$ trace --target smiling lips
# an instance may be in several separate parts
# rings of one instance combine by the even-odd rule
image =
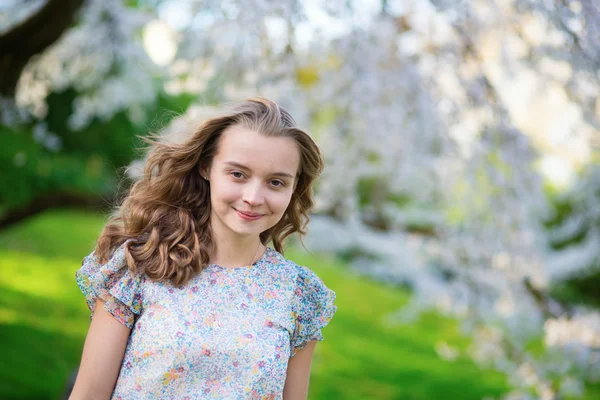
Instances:
[[[263,217],[265,215],[263,214],[254,213],[248,212],[243,212],[236,209],[237,214],[243,219],[249,221],[254,221],[259,219]]]

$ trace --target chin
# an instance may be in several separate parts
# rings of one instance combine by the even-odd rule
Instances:
[[[254,226],[240,226],[240,224],[233,224],[229,226],[232,231],[241,236],[250,236],[259,235],[264,232],[273,227],[276,223],[270,224],[262,224]]]
[[[244,226],[244,224],[237,223],[233,223],[228,226],[232,231],[241,236],[249,236],[258,235],[269,228],[261,225],[251,226]]]
[[[231,230],[240,236],[253,236],[260,235],[261,232],[262,234],[262,230],[258,230],[240,229],[235,229],[235,228]]]

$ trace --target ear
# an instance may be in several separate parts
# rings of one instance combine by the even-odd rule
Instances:
[[[200,167],[199,170],[199,172],[202,178],[208,181],[209,180],[210,172],[210,167]]]

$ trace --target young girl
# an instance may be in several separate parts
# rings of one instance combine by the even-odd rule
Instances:
[[[117,213],[106,225],[92,254],[85,258],[75,278],[92,312],[92,320],[84,346],[81,364],[71,399],[303,399],[307,397],[311,361],[316,342],[323,339],[321,330],[331,319],[336,311],[335,296],[311,270],[285,259],[282,254],[285,238],[295,232],[304,235],[309,211],[313,205],[312,184],[324,167],[320,151],[308,134],[297,128],[291,115],[270,100],[257,98],[241,103],[230,114],[206,120],[184,144],[154,143],[142,179],[135,183]]]

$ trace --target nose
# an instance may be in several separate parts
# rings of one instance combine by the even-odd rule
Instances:
[[[246,203],[251,206],[258,206],[264,203],[263,188],[261,182],[255,182],[251,182],[247,184],[243,191],[242,200]]]

